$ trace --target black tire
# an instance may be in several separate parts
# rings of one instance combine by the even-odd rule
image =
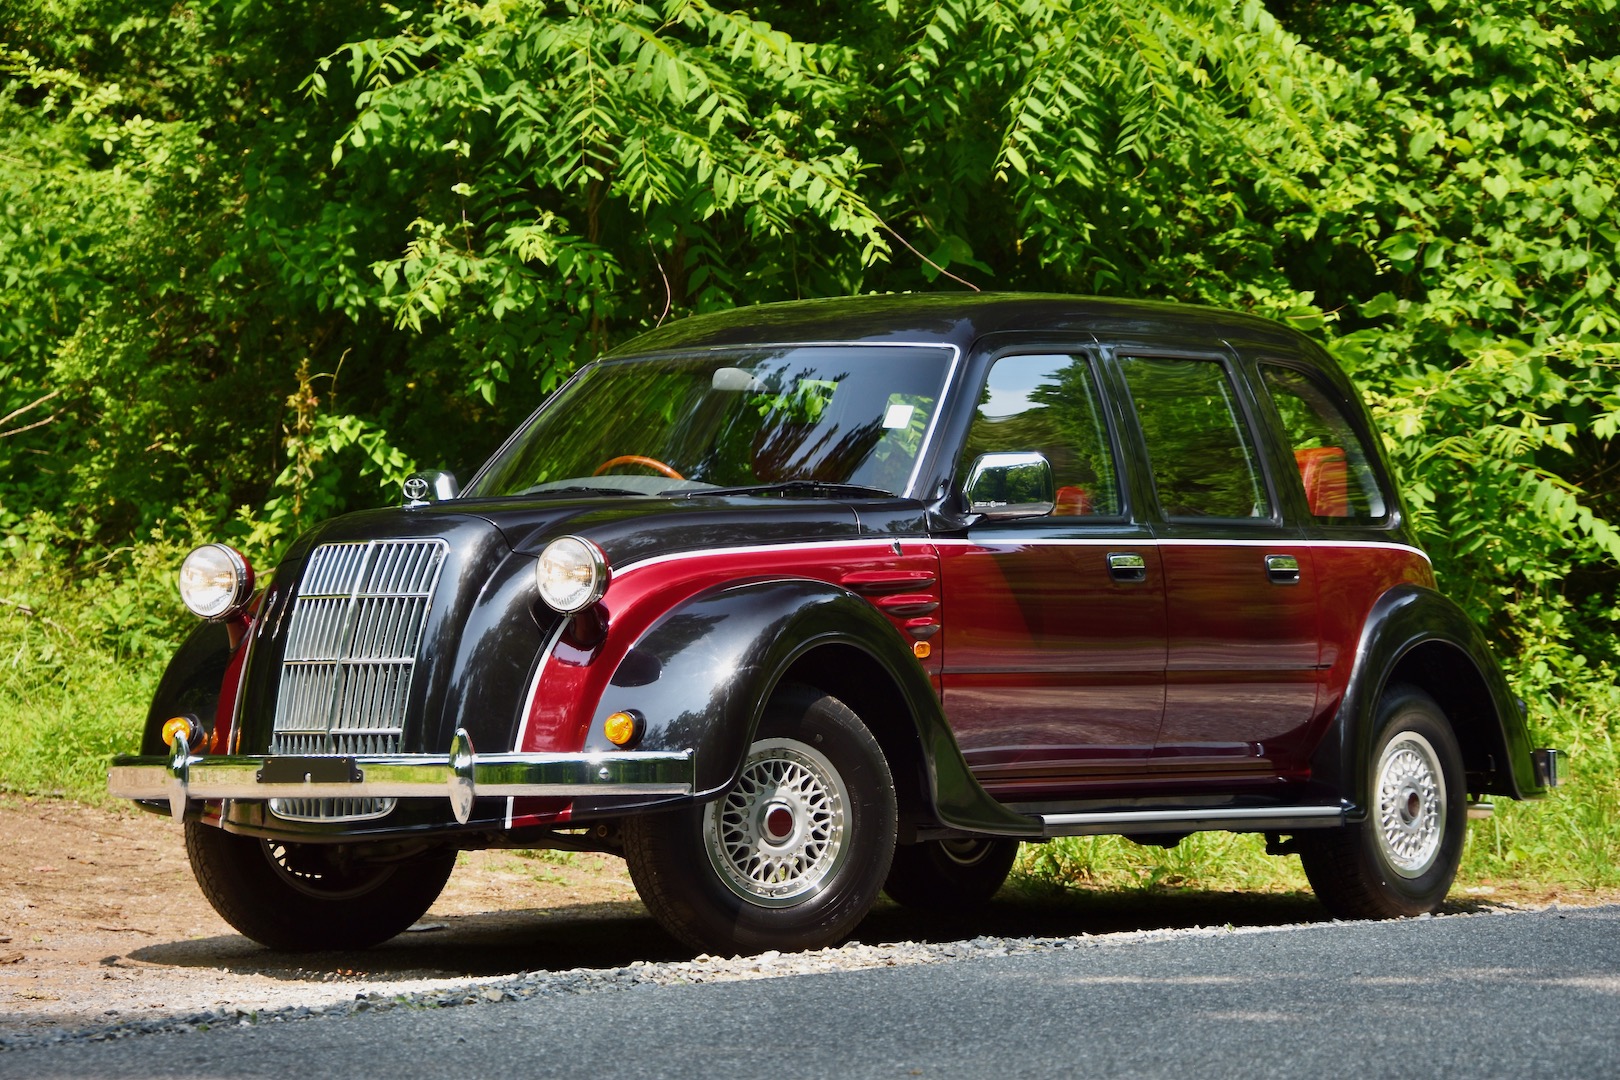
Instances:
[[[966,911],[983,905],[991,899],[1005,881],[1017,856],[1019,844],[1016,840],[988,838],[926,841],[898,846],[883,890],[897,903],[914,908],[945,911]]]
[[[351,846],[345,853],[332,845],[287,843],[242,836],[197,822],[185,825],[186,847],[193,871],[204,895],[224,920],[244,935],[274,950],[295,951],[367,948],[395,936],[423,916],[441,892],[455,864],[455,850],[437,849],[402,860],[372,861],[340,857],[354,854]]]
[[[1367,789],[1362,796],[1368,813],[1365,821],[1339,828],[1304,833],[1298,836],[1302,865],[1319,899],[1336,917],[1357,919],[1413,916],[1434,911],[1445,899],[1456,873],[1465,838],[1467,814],[1465,774],[1456,737],[1443,711],[1428,694],[1412,686],[1399,685],[1388,688],[1380,704],[1378,729],[1368,763]]]
[[[846,939],[874,903],[893,856],[898,808],[891,773],[877,741],[850,709],[837,699],[807,686],[781,687],[767,707],[737,783],[716,801],[671,812],[630,818],[623,825],[624,853],[633,881],[645,905],[669,933],[696,949],[718,955],[748,954],[771,949],[791,951],[824,947]]]

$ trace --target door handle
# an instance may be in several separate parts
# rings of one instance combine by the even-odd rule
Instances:
[[[1268,578],[1273,584],[1284,585],[1299,585],[1301,578],[1300,567],[1297,557],[1289,555],[1269,555],[1264,559]]]
[[[1122,582],[1144,582],[1147,576],[1146,557],[1136,553],[1109,553],[1107,559],[1110,575],[1114,580]]]

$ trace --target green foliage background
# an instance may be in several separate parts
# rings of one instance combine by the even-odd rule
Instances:
[[[230,539],[264,562],[308,521],[393,498],[392,484],[414,466],[450,467],[465,476],[574,365],[664,318],[792,297],[965,287],[1157,297],[1254,310],[1317,335],[1367,391],[1444,584],[1489,629],[1548,741],[1574,751],[1578,796],[1508,812],[1476,835],[1471,865],[1496,873],[1547,867],[1597,884],[1616,882],[1616,645],[1620,400],[1620,17],[1616,0],[1357,0],[837,0],[733,7],[701,0],[498,0],[397,7],[353,0],[0,0],[0,746],[8,785],[93,791],[94,771],[47,768],[66,740],[99,751],[132,744],[142,700],[183,621],[164,581],[174,554],[196,538]]]

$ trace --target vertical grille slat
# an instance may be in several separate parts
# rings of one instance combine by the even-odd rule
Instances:
[[[270,753],[282,755],[350,755],[398,753],[400,749],[414,668],[432,599],[449,546],[443,540],[398,540],[322,545],[311,554],[289,621]],[[271,811],[282,818],[309,820],[355,820],[382,816],[394,809],[395,799],[271,799]]]

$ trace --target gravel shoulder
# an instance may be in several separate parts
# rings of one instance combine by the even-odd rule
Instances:
[[[239,1018],[240,1022],[389,1006],[402,1000],[431,1005],[463,1004],[652,982],[696,982],[926,962],[1007,949],[1045,948],[1104,935],[1268,927],[1327,921],[1315,899],[1301,894],[1005,892],[989,909],[969,917],[926,915],[882,903],[858,930],[858,943],[810,954],[732,959],[697,957],[660,931],[637,899],[622,862],[602,855],[498,851],[465,853],[439,902],[413,930],[375,949],[349,953],[277,954],[232,932],[204,900],[187,865],[179,829],[166,818],[134,810],[0,796],[0,1047],[37,1044],[77,1033],[100,1038]],[[1457,914],[1615,901],[1620,895],[1503,890],[1488,896],[1455,898],[1446,911]]]
[[[548,853],[533,859],[511,852],[467,852],[438,903],[413,931],[378,949],[352,953],[275,954],[238,935],[214,913],[192,878],[179,828],[166,818],[138,811],[0,795],[0,1038],[229,1008],[255,1011],[353,1001],[357,992],[412,993],[465,982],[474,977],[549,965],[547,956],[572,964],[631,958],[604,941],[628,923],[642,927],[637,937],[658,939],[620,861],[603,856]],[[665,939],[661,953],[679,956],[679,948]]]

